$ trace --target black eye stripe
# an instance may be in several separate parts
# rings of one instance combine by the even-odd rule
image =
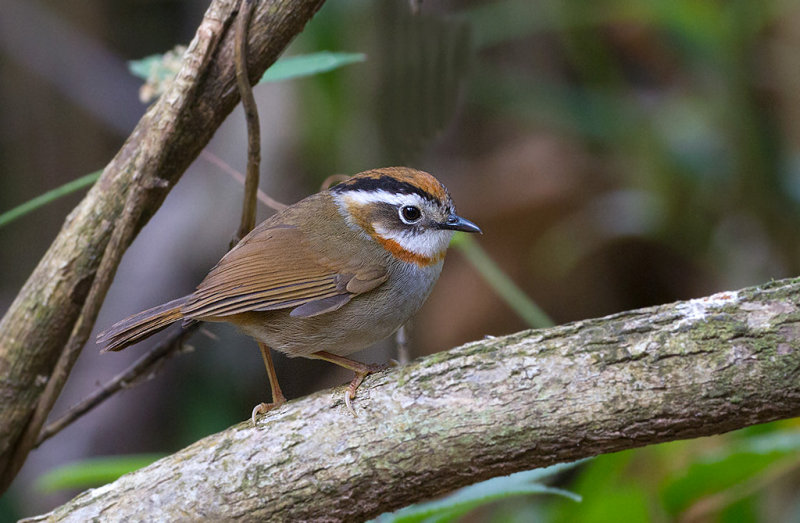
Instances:
[[[383,190],[391,193],[404,194],[416,194],[429,201],[435,203],[440,203],[438,199],[431,194],[410,183],[401,181],[389,176],[382,176],[378,178],[356,178],[345,181],[333,187],[331,191],[338,193],[343,193],[351,191],[374,191]]]

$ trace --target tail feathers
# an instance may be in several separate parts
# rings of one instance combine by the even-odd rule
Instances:
[[[100,333],[97,337],[97,344],[106,344],[101,352],[118,351],[136,343],[167,327],[173,323],[183,318],[182,307],[189,298],[186,296],[152,308],[139,313],[118,322],[108,329]]]

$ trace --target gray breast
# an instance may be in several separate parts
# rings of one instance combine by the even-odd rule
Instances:
[[[389,336],[412,317],[428,297],[441,271],[443,262],[421,269],[415,265],[403,263],[396,270],[392,271],[388,280],[375,290],[356,296],[348,303],[338,310],[308,318],[289,317],[289,309],[259,313],[262,321],[244,328],[245,333],[290,356],[302,356],[318,351],[325,351],[344,356],[363,349]]]

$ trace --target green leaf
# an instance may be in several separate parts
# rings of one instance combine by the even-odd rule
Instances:
[[[632,472],[636,468],[634,457],[642,451],[625,451],[617,453],[601,455],[583,467],[578,476],[570,485],[570,489],[582,495],[583,500],[580,506],[559,500],[551,505],[551,513],[548,521],[555,523],[603,523],[607,522],[644,523],[653,521],[650,511],[650,502],[648,498],[647,486]]]
[[[564,464],[560,464],[545,468],[522,472],[502,477],[495,478],[463,488],[440,500],[417,504],[389,514],[382,515],[374,521],[378,523],[415,523],[419,522],[434,523],[443,523],[451,521],[475,508],[492,502],[522,495],[539,494],[552,494],[562,496],[577,502],[581,501],[580,496],[568,491],[548,486],[535,482],[573,467],[583,461]]]
[[[128,70],[135,76],[147,81],[171,81],[177,74],[184,54],[186,50],[186,46],[176,46],[175,48],[162,54],[156,54],[148,56],[138,60],[132,60],[128,62]]]
[[[717,452],[700,457],[683,472],[667,481],[662,489],[662,498],[667,511],[674,515],[680,513],[704,497],[733,488],[740,484],[757,479],[771,466],[779,466],[788,455],[792,461],[800,447],[800,431],[788,430],[748,438],[725,447],[723,452]]]
[[[5,225],[61,197],[81,189],[94,183],[102,173],[102,171],[97,171],[67,183],[55,189],[49,191],[10,210],[0,214],[0,227]]]
[[[647,491],[641,486],[630,484],[625,485],[619,485],[616,489],[603,491],[601,495],[595,497],[591,503],[587,504],[574,521],[579,521],[583,523],[603,523],[613,521],[632,523],[649,523],[653,520],[648,503]]]
[[[320,52],[278,59],[264,74],[259,82],[272,82],[286,80],[313,75],[330,71],[353,63],[366,61],[366,55],[362,53],[353,53],[322,51]],[[186,48],[185,46],[177,46],[173,49],[163,54],[151,55],[141,59],[128,62],[129,71],[136,76],[146,81],[140,92],[140,99],[144,102],[150,102],[165,92],[179,71]]]
[[[778,431],[752,436],[731,445],[731,449],[735,452],[747,452],[759,454],[767,454],[775,452],[790,453],[800,451],[800,430],[782,430]]]
[[[51,492],[64,489],[83,489],[101,486],[118,478],[124,474],[134,471],[148,465],[161,458],[164,454],[138,454],[132,455],[101,457],[89,459],[71,463],[57,467],[40,476],[36,482],[37,489],[44,492]]]
[[[330,71],[354,63],[366,61],[366,55],[362,53],[351,53],[322,51],[315,53],[278,59],[264,74],[258,83],[280,81],[318,74]]]
[[[129,71],[135,76],[141,78],[145,81],[139,92],[140,100],[144,103],[148,103],[159,97],[171,84],[183,64],[183,57],[186,51],[186,46],[179,45],[162,54],[151,55],[141,59],[128,62]]]

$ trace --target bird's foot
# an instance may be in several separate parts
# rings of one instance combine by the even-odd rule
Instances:
[[[396,366],[397,362],[392,360],[387,364],[367,364],[324,351],[319,351],[306,356],[313,359],[319,359],[333,363],[350,370],[354,372],[355,375],[344,395],[345,404],[349,411],[355,416],[357,415],[350,402],[355,398],[357,388],[359,387],[367,375],[380,371],[392,366]]]
[[[384,370],[390,367],[397,366],[398,363],[394,360],[392,360],[387,364],[360,364],[364,366],[357,370],[353,369],[355,375],[344,395],[345,406],[355,417],[357,414],[353,407],[351,401],[356,397],[356,391],[367,375]]]
[[[285,397],[281,394],[271,403],[261,403],[255,406],[252,411],[251,416],[253,427],[255,427],[257,423],[257,416],[264,414],[282,405],[287,401]]]

